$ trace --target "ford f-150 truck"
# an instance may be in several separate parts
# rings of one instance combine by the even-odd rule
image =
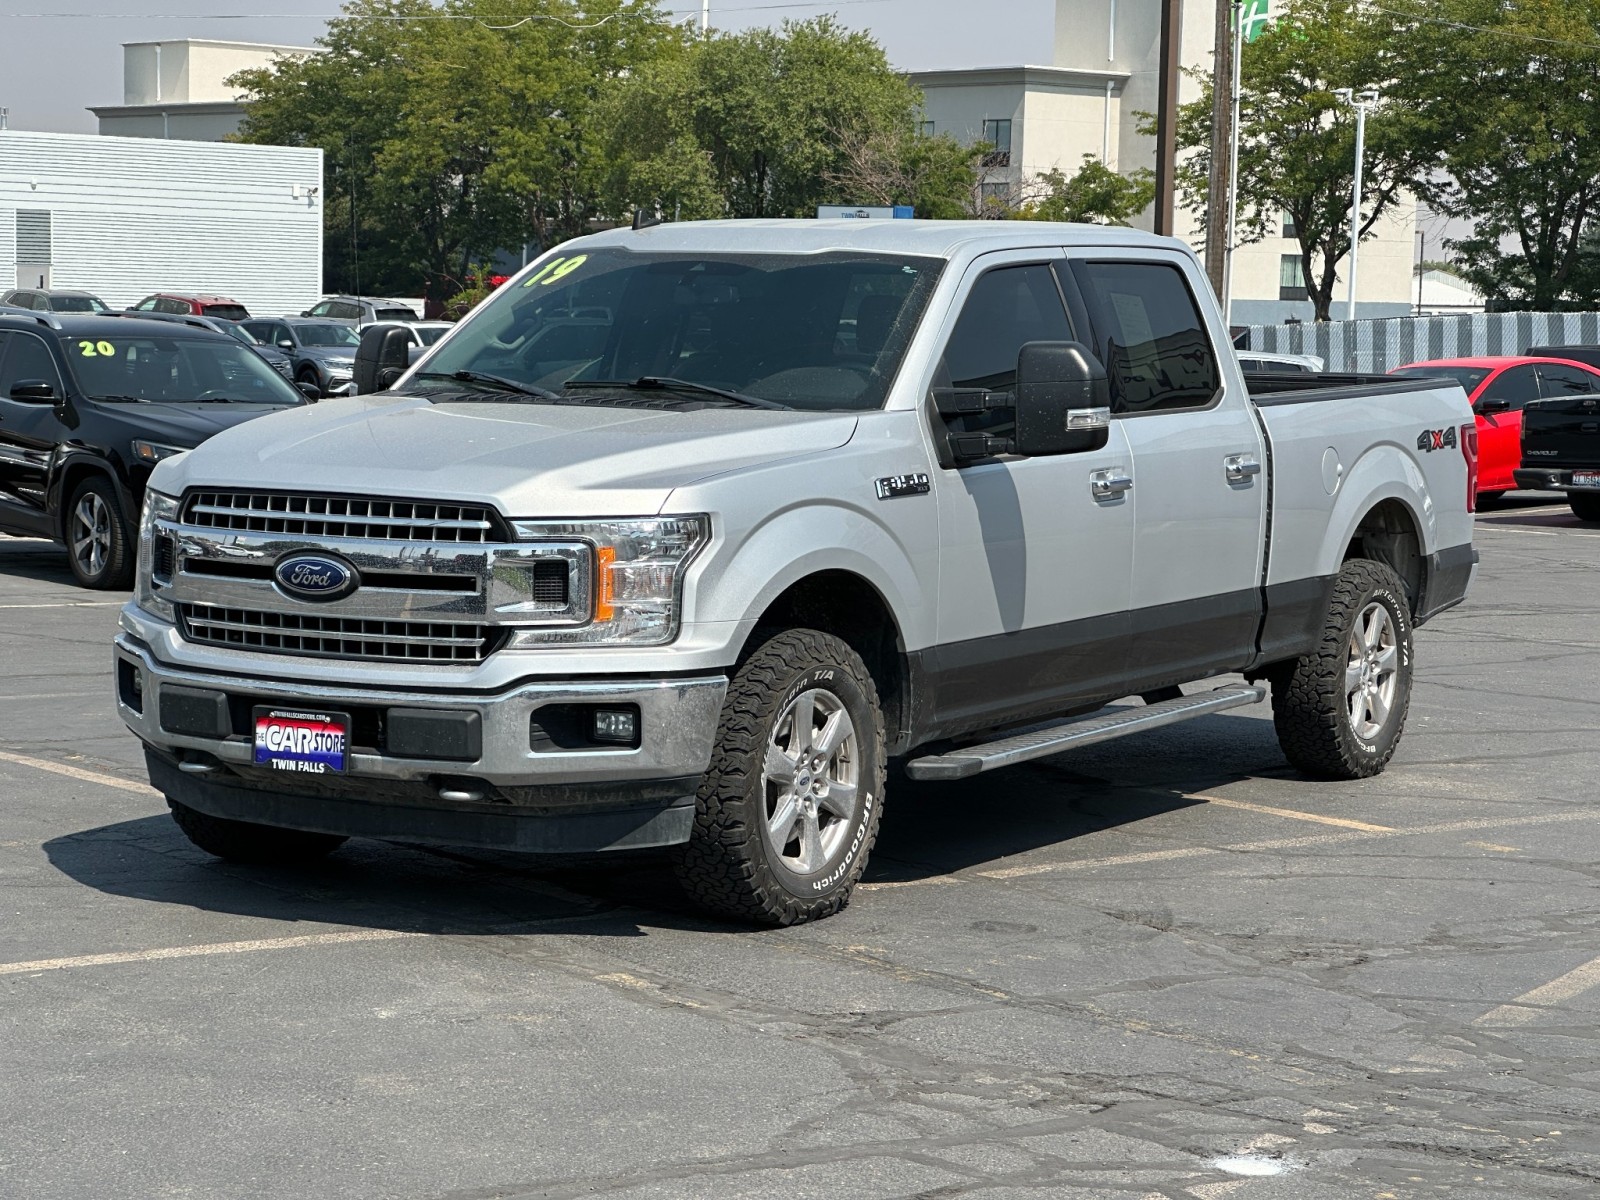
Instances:
[[[608,232],[567,242],[529,266],[408,370],[398,343],[387,390],[256,421],[160,465],[149,485],[135,597],[123,612],[115,649],[119,713],[146,745],[149,775],[194,843],[224,858],[279,862],[326,853],[349,836],[544,852],[669,846],[687,891],[720,914],[777,925],[824,917],[846,904],[879,830],[891,758],[914,780],[950,779],[1268,698],[1285,755],[1307,773],[1346,780],[1382,771],[1401,736],[1412,681],[1414,627],[1463,598],[1473,573],[1474,419],[1456,383],[1344,376],[1243,378],[1196,259],[1180,242],[1076,224],[844,221],[690,222]]]

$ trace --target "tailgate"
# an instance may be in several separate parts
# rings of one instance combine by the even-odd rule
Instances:
[[[1522,459],[1526,467],[1542,467],[1600,466],[1600,396],[1572,396],[1529,403],[1523,412]]]

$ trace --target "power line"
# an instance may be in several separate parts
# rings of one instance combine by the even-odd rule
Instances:
[[[183,20],[198,21],[271,20],[348,20],[352,14],[338,14],[267,12],[203,13],[190,12],[172,13],[38,12],[10,13],[0,12],[0,18],[23,19],[119,20]],[[579,29],[595,28],[622,14],[613,13],[587,24],[578,24],[552,14],[487,16],[463,13],[436,13],[432,14],[358,14],[355,18],[399,23],[429,21],[471,21],[496,29],[513,29],[533,21],[548,21]],[[737,13],[806,8],[835,9],[839,7],[897,2],[893,0],[783,0],[783,2],[718,6],[717,13]],[[668,10],[666,16],[697,16],[701,9],[697,6],[691,9]],[[487,22],[497,20],[513,23],[500,26],[487,26]]]

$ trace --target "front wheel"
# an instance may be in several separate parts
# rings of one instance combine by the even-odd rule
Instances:
[[[1589,523],[1600,523],[1600,492],[1568,492],[1569,505],[1573,513],[1579,520]]]
[[[1274,720],[1281,747],[1293,766],[1318,777],[1346,780],[1369,777],[1383,771],[1398,745],[1407,714],[1412,677],[1413,635],[1409,609],[1402,583],[1389,567],[1367,560],[1348,561],[1337,576],[1319,646],[1272,675]]]
[[[134,567],[133,536],[126,523],[115,485],[105,476],[93,475],[81,482],[71,493],[65,514],[64,531],[72,572],[82,586],[99,590],[119,589],[130,585]]]
[[[167,797],[175,821],[192,843],[213,856],[229,861],[260,865],[297,865],[321,859],[343,844],[348,839],[337,835],[289,829],[212,816]]]
[[[721,915],[762,924],[785,926],[826,917],[844,908],[865,867],[881,819],[885,766],[883,722],[875,685],[862,660],[847,644],[827,633],[801,629],[776,634],[744,661],[729,685],[710,767],[700,786],[691,839],[674,853],[679,882],[699,904]]]

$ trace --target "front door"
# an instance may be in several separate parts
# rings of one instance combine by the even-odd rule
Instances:
[[[64,432],[55,404],[11,399],[12,389],[21,382],[49,382],[61,396],[62,382],[53,357],[45,341],[29,332],[0,333],[0,523],[22,531],[49,535],[49,521],[45,509],[45,496],[51,460]]]
[[[937,488],[941,534],[937,624],[939,636],[929,662],[937,732],[950,733],[1066,710],[1076,704],[1123,695],[1129,591],[1133,554],[1135,496],[1119,486],[1133,464],[1123,435],[1114,423],[1109,444],[1099,451],[1029,459],[1006,454],[965,462],[947,458]],[[985,256],[968,271],[964,300],[951,320],[933,386],[1006,391],[1014,388],[1019,351],[1028,341],[1087,341],[1069,317],[1052,267],[1060,252],[1036,251]],[[954,432],[1008,435],[1014,423],[1002,408],[986,414],[943,418],[930,411],[936,442]]]
[[[1488,380],[1474,400],[1479,441],[1479,492],[1508,490],[1515,487],[1513,472],[1520,465],[1522,415],[1526,404],[1541,397],[1534,364],[1524,364],[1503,370]],[[1485,401],[1501,401],[1507,406],[1496,411],[1483,411]]]
[[[1259,630],[1267,495],[1264,443],[1246,396],[1226,391],[1219,360],[1195,296],[1204,283],[1168,260],[1140,260],[1132,254],[1116,261],[1074,261],[1073,272],[1096,332],[1096,348],[1111,381],[1113,427],[1121,430],[1131,454],[1137,517],[1131,592],[1130,679],[1151,689],[1243,667],[1252,659]]]

